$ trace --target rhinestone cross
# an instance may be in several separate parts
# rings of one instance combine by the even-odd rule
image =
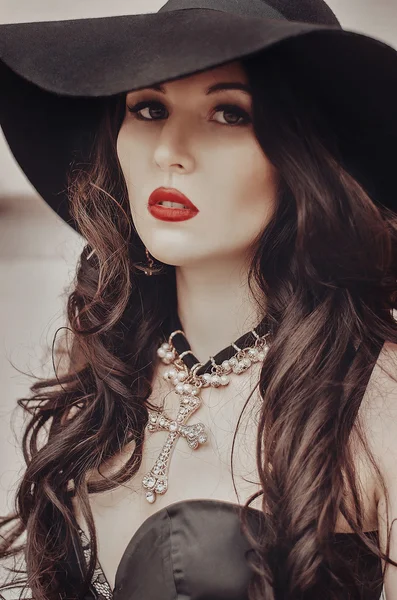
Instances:
[[[177,440],[181,437],[187,441],[189,447],[194,450],[207,441],[207,436],[204,424],[200,423],[190,425],[186,425],[186,422],[194,412],[198,409],[201,404],[201,399],[197,396],[186,394],[181,396],[180,403],[176,420],[172,420],[167,417],[161,412],[157,412],[149,411],[149,422],[146,429],[151,433],[163,430],[169,432],[165,443],[152,469],[143,477],[142,484],[146,491],[146,498],[149,503],[155,502],[157,494],[165,494],[168,488],[168,473],[171,456]]]

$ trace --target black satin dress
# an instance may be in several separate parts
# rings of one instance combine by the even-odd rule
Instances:
[[[241,530],[238,505],[216,500],[186,500],[169,505],[150,516],[138,529],[128,544],[117,569],[114,590],[110,589],[99,563],[93,578],[89,598],[100,600],[198,600],[248,600],[248,586],[251,575],[246,556],[250,545]],[[355,575],[361,587],[362,600],[380,600],[382,589],[381,562],[368,551],[355,533],[333,533],[331,538],[345,558],[346,563]],[[90,547],[87,539],[82,533],[82,538],[75,540],[75,569],[86,559]],[[249,512],[250,529],[261,526],[261,521],[265,518],[262,512],[251,508]],[[347,588],[345,592],[339,595],[340,600],[347,600],[351,597]],[[366,533],[373,541],[377,540],[377,530]]]
[[[233,503],[209,499],[179,501],[154,513],[139,527],[126,548],[118,567],[113,591],[108,583],[99,563],[93,577],[90,594],[87,600],[248,600],[248,585],[252,574],[247,559],[250,544],[242,531],[239,515],[240,507]],[[380,560],[368,551],[357,535],[352,533],[332,533],[331,537],[332,543],[337,545],[343,555],[345,563],[354,574],[361,587],[362,600],[380,600],[383,585]],[[90,553],[89,541],[80,529],[80,537],[74,541],[74,550],[68,565],[76,579],[81,581],[81,566]],[[248,513],[251,532],[263,527],[265,515],[260,511],[250,507]],[[183,336],[175,336],[173,342],[179,353],[191,347]],[[234,354],[235,350],[229,347],[216,355],[217,363]],[[343,371],[349,365],[355,354],[354,348],[350,348],[349,354],[343,362]],[[172,321],[170,331],[182,328],[179,321]],[[350,600],[348,588],[338,598],[342,600]],[[378,531],[365,533],[377,542]],[[189,367],[197,361],[190,355],[186,355]],[[277,556],[272,556],[272,563],[277,565]],[[382,345],[378,345],[376,350],[380,352]],[[324,594],[320,600],[328,600]],[[260,328],[256,331],[262,335]]]

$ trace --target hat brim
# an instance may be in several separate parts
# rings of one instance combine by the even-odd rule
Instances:
[[[177,11],[85,19],[1,25],[1,59],[18,74],[47,91],[60,95],[97,97],[113,95],[122,91],[139,89],[157,82],[170,80],[213,67],[253,53],[286,39],[314,31],[343,31],[338,27],[242,16],[209,9],[186,9]]]
[[[68,201],[65,191],[66,173],[75,153],[80,150],[75,144],[89,143],[98,123],[99,114],[98,99],[191,75],[283,44],[291,44],[291,56],[302,73],[302,85],[312,85],[335,129],[352,142],[346,154],[360,153],[359,173],[372,173],[365,183],[378,202],[397,210],[397,200],[392,179],[397,138],[397,52],[385,43],[365,35],[331,26],[263,18],[251,18],[209,9],[188,9],[178,11],[86,19],[0,25],[0,79],[3,91],[0,97],[1,125],[10,148],[23,171],[41,196],[69,225],[77,229],[68,212]]]

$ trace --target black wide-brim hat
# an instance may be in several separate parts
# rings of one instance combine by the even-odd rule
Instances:
[[[180,78],[282,45],[291,49],[291,59],[301,75],[302,85],[309,85],[341,142],[344,158],[353,173],[375,202],[397,211],[396,173],[397,145],[397,52],[387,44],[363,34],[344,30],[330,8],[321,0],[170,0],[156,13],[56,21],[0,24],[0,123],[12,153],[29,180],[45,201],[74,229],[78,229],[68,210],[67,172],[78,157],[88,156],[100,118],[99,99]]]

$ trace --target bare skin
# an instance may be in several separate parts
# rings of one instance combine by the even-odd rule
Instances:
[[[230,64],[183,79],[165,84],[166,93],[144,90],[128,93],[126,101],[126,115],[118,136],[117,150],[129,193],[132,219],[140,237],[155,259],[176,266],[178,313],[192,349],[199,360],[206,360],[257,324],[259,311],[248,290],[247,267],[253,239],[262,231],[272,216],[276,199],[277,177],[275,169],[264,154],[253,132],[252,124],[230,125],[238,120],[236,115],[216,109],[220,104],[232,104],[251,115],[251,95],[239,90],[225,90],[206,95],[209,86],[222,82],[248,83],[245,73],[239,63]],[[176,188],[187,196],[201,211],[193,219],[181,222],[165,222],[154,218],[147,210],[148,195],[159,186]],[[144,108],[139,112],[147,121],[138,120],[128,109],[144,100],[161,102],[162,107]]]

